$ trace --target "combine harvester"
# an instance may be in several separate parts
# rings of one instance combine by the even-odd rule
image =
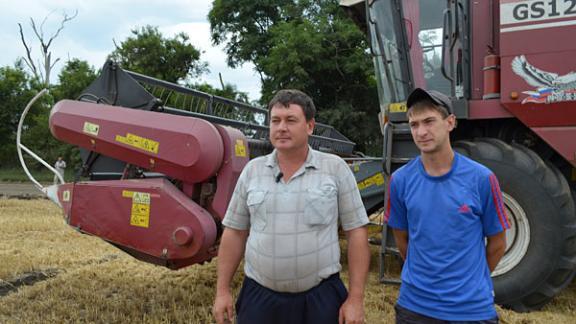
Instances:
[[[340,4],[369,37],[379,88],[380,114],[384,140],[383,155],[384,173],[388,176],[419,153],[412,140],[406,116],[406,97],[416,87],[437,90],[451,97],[459,125],[450,136],[457,151],[489,167],[500,180],[504,203],[511,227],[506,234],[507,244],[506,253],[493,273],[496,302],[519,311],[539,309],[573,281],[576,271],[576,81],[576,43],[570,41],[576,38],[576,0],[501,0],[482,1],[460,0],[341,0]],[[382,266],[387,253],[398,251],[388,231],[384,230],[380,258]],[[398,282],[384,275],[383,266],[380,272],[381,282]]]

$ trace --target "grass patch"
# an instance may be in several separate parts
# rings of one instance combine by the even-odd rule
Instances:
[[[0,168],[0,182],[29,182],[29,179],[22,168],[12,168]],[[43,168],[39,170],[31,170],[32,176],[38,181],[42,183],[52,183],[54,178],[54,174],[47,169]],[[68,182],[72,181],[74,177],[74,170],[66,169],[65,172],[65,180]]]
[[[97,238],[78,233],[64,223],[60,210],[48,200],[24,200],[0,199],[0,281],[10,282],[23,274],[44,272],[53,275],[29,286],[23,285],[16,290],[0,298],[0,323],[208,323],[213,323],[211,309],[215,291],[216,269],[214,261],[201,265],[195,265],[175,271],[137,261],[123,252]],[[498,308],[502,323],[573,323],[576,316],[576,281],[566,289],[541,311],[521,314]],[[399,287],[379,284],[378,280],[377,247],[372,247],[371,270],[366,292],[365,307],[367,323],[394,323],[394,306]],[[234,294],[238,293],[242,278],[241,267],[233,282]],[[345,262],[342,277],[347,284],[348,275]]]

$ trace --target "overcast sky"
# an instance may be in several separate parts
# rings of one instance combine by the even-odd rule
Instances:
[[[22,23],[28,44],[33,46],[33,56],[40,58],[40,49],[30,26],[30,17],[40,24],[47,15],[44,31],[47,38],[56,31],[60,24],[63,12],[71,15],[78,9],[78,16],[68,23],[51,46],[52,56],[61,58],[56,67],[56,75],[68,58],[77,58],[88,61],[94,68],[100,68],[105,62],[106,57],[114,48],[113,40],[119,43],[129,36],[132,29],[147,25],[158,26],[164,37],[170,37],[179,32],[184,32],[188,34],[193,45],[202,51],[201,60],[208,62],[210,73],[203,75],[198,81],[206,82],[216,87],[220,87],[218,72],[222,73],[224,82],[236,85],[238,90],[249,93],[250,99],[259,99],[260,81],[251,64],[245,64],[242,68],[233,70],[227,67],[225,54],[222,48],[213,47],[211,43],[207,16],[211,6],[211,0],[94,0],[0,0],[0,66],[13,65],[17,58],[26,54],[21,43],[17,23]]]

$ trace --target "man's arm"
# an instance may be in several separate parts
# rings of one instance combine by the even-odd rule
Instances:
[[[213,314],[217,323],[226,323],[226,321],[233,322],[234,314],[233,299],[230,289],[230,285],[233,277],[243,256],[246,242],[249,230],[238,230],[225,227],[219,248],[217,262],[217,276],[216,295],[213,310]]]
[[[369,269],[370,261],[370,249],[368,243],[368,234],[366,226],[362,226],[345,232],[347,239],[347,251],[349,274],[349,292],[348,297],[340,309],[339,319],[339,323],[345,323],[349,324],[356,323],[364,323],[364,295],[365,285]]]
[[[394,238],[401,257],[405,261],[406,259],[408,243],[408,232],[404,230],[393,229]]]
[[[487,261],[489,268],[490,272],[493,272],[496,267],[498,263],[501,259],[505,252],[506,246],[506,241],[505,230],[499,233],[492,236],[487,236],[486,255]]]

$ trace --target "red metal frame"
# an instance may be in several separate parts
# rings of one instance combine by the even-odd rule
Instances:
[[[50,122],[51,131],[56,138],[135,165],[158,172],[178,181],[181,190],[166,178],[79,182],[59,186],[58,196],[68,224],[82,232],[100,237],[141,260],[175,269],[209,260],[215,255],[220,225],[240,174],[249,159],[248,144],[244,135],[237,129],[215,125],[200,119],[83,102],[65,100],[56,104],[51,113]],[[127,134],[133,135],[126,141]]]
[[[54,137],[65,142],[85,148],[123,161],[191,183],[201,182],[213,176],[220,167],[223,159],[224,149],[220,134],[214,125],[202,119],[167,114],[77,101],[64,100],[59,102],[53,107],[50,118],[50,128]]]

